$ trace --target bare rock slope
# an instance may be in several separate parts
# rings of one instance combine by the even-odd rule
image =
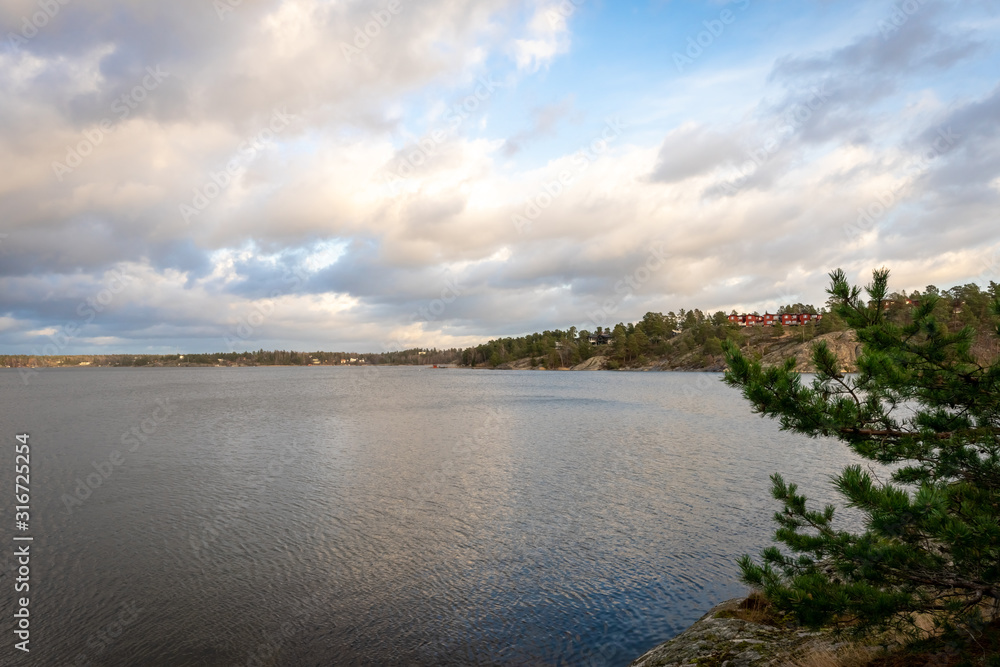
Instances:
[[[746,599],[737,598],[718,605],[677,637],[654,648],[632,662],[630,667],[686,667],[690,666],[713,667],[754,667],[811,664],[822,655],[828,660],[817,664],[838,664],[830,661],[844,651],[870,653],[874,655],[876,648],[860,647],[836,641],[834,636],[827,632],[809,632],[795,626],[781,626],[745,620]]]
[[[849,330],[840,332],[825,334],[805,343],[797,343],[792,340],[786,343],[780,340],[774,342],[773,346],[766,350],[762,360],[765,365],[779,365],[790,356],[794,356],[796,360],[796,369],[805,372],[814,372],[815,368],[811,360],[814,345],[821,341],[825,341],[830,350],[834,353],[841,363],[841,371],[852,372],[856,370],[856,362],[860,347],[855,332]]]

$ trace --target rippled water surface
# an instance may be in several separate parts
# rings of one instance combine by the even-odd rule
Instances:
[[[15,370],[0,371],[0,427],[7,459],[0,467],[0,505],[5,545],[0,556],[0,623],[5,637],[0,664],[12,664],[14,434],[28,431],[31,445],[31,664],[128,665],[552,664],[622,665],[688,626],[713,604],[746,591],[737,580],[736,556],[768,546],[772,530],[768,475],[779,469],[820,501],[835,499],[827,478],[850,460],[843,445],[781,433],[775,423],[752,415],[740,395],[711,374],[496,372],[415,368],[210,368],[202,369],[73,369],[41,371],[25,385]]]

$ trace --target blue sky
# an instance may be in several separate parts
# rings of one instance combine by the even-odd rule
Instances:
[[[104,0],[51,6],[33,0],[0,0],[0,158],[6,166],[0,199],[0,353],[201,352],[261,348],[379,351],[414,346],[461,347],[493,337],[574,325],[585,329],[681,308],[763,310],[798,301],[822,304],[829,271],[839,267],[860,282],[885,264],[898,290],[1000,280],[999,4],[985,1],[831,2],[557,2],[542,0],[351,2],[304,0],[183,1],[165,5]]]

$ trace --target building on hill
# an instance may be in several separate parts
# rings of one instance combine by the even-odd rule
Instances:
[[[802,313],[786,313],[781,316],[781,322],[783,326],[794,326],[807,324],[811,321],[816,323],[822,316],[818,314]]]
[[[744,314],[740,315],[732,314],[727,317],[728,321],[742,327],[749,326],[774,326],[779,323],[785,326],[795,326],[819,321],[823,316],[819,314],[805,313],[786,313],[779,315],[775,314],[765,313],[764,315]]]

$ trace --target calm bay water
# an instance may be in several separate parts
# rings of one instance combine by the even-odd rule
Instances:
[[[841,444],[780,433],[776,424],[753,415],[741,397],[712,374],[495,372],[414,368],[216,368],[208,369],[44,369],[25,385],[15,370],[0,371],[0,436],[7,459],[0,462],[0,517],[4,538],[0,561],[0,664],[78,665],[397,665],[506,664],[625,665],[644,651],[681,631],[717,602],[746,593],[737,579],[736,556],[770,545],[774,509],[767,476],[779,470],[819,502],[836,499],[827,478],[853,459]],[[31,654],[27,659],[13,648],[14,434],[30,433],[31,484]]]

